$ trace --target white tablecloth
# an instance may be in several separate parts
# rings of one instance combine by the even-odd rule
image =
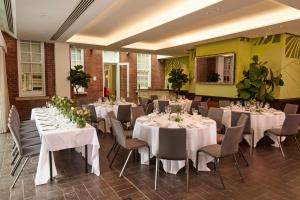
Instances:
[[[173,121],[169,121],[167,115],[161,115],[150,114],[150,115],[141,117],[137,119],[134,129],[133,133],[133,137],[140,139],[147,142],[150,147],[152,155],[156,155],[158,151],[159,127],[167,127],[172,128],[185,127],[187,131],[187,146],[188,156],[193,162],[195,167],[196,155],[197,150],[204,146],[212,144],[216,144],[216,122],[208,118],[202,118],[199,116],[184,115],[183,122],[179,123]],[[169,173],[176,174],[181,168],[185,166],[185,161],[173,161],[160,159],[162,160],[164,170]],[[199,153],[199,171],[210,171],[206,164],[212,160],[213,158],[203,153]],[[140,148],[139,151],[141,154],[141,164],[148,164],[148,148]]]
[[[169,105],[180,105],[183,109],[184,111],[189,112],[190,110],[192,101],[187,99],[179,99],[175,101],[173,101],[169,100]],[[160,100],[155,100],[153,101],[154,103],[154,107],[157,108],[158,106],[158,101]]]
[[[274,111],[276,112],[269,110],[271,111],[267,111],[260,113],[251,113],[251,120],[250,118],[251,123],[251,127],[254,131],[254,143],[253,145],[255,148],[260,139],[264,137],[264,132],[269,129],[275,128],[279,128],[282,126],[284,119],[285,121],[285,116],[284,112],[280,111]],[[223,124],[227,127],[231,127],[231,109],[226,109],[225,107],[222,120]],[[250,146],[250,136],[248,135],[244,135],[245,140],[247,141]],[[275,142],[274,146],[278,146],[278,144],[275,136],[271,136],[273,137],[269,137]],[[248,112],[250,111],[245,111],[243,107],[242,109],[238,110],[234,110],[232,111],[243,112]]]
[[[57,151],[65,149],[79,147],[84,149],[84,145],[88,145],[88,162],[92,165],[92,169],[91,173],[95,173],[98,177],[100,175],[99,152],[100,147],[97,135],[95,128],[87,124],[86,128],[78,128],[72,123],[67,124],[64,128],[60,127],[56,129],[52,126],[47,125],[51,119],[47,113],[47,109],[36,108],[32,110],[31,119],[36,121],[36,123],[41,139],[41,147],[35,180],[35,185],[45,184],[50,178],[49,151]],[[52,160],[53,177],[57,176],[57,171],[55,165],[54,156]],[[59,118],[59,116],[56,117]]]

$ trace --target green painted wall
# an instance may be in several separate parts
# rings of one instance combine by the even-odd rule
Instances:
[[[285,83],[284,87],[277,88],[275,92],[275,98],[280,99],[300,97],[300,80],[299,82],[300,74],[300,37],[288,34],[279,34],[266,37],[252,38],[254,39],[244,38],[238,38],[211,43],[199,45],[193,50],[190,51],[189,56],[186,57],[166,59],[165,64],[166,76],[172,67],[177,66],[181,66],[187,74],[195,75],[195,56],[201,56],[233,52],[236,54],[235,67],[235,85],[224,85],[201,84],[193,82],[190,84],[186,84],[183,89],[187,89],[192,93],[199,95],[231,97],[237,97],[236,87],[235,86],[243,77],[243,70],[248,69],[253,55],[258,55],[261,61],[268,61],[266,66],[271,69],[276,75],[280,73],[283,75],[283,79]],[[167,76],[166,77],[166,84],[167,82]]]

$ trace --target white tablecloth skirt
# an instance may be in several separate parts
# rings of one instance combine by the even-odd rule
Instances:
[[[204,125],[199,128],[187,128],[187,144],[188,154],[189,158],[193,161],[195,167],[196,159],[196,154],[197,150],[204,146],[212,144],[216,144],[216,124],[212,123],[211,125]],[[158,149],[159,132],[159,128],[154,126],[149,126],[137,121],[134,128],[133,135],[134,138],[137,138],[147,142],[150,147],[151,151],[151,156],[157,155]],[[185,166],[185,161],[175,161],[165,160],[161,159],[165,171],[172,174],[176,174],[179,170]],[[198,167],[199,171],[207,171],[211,170],[207,167],[207,163],[213,160],[213,158],[203,153],[199,153],[199,163]],[[140,148],[139,151],[141,154],[141,164],[149,164],[148,155],[148,148]]]
[[[35,180],[35,184],[38,185],[47,183],[50,178],[49,152],[50,151],[57,151],[71,148],[80,147],[84,152],[84,147],[87,143],[88,147],[88,158],[89,162],[92,166],[92,171],[90,171],[98,176],[100,175],[99,152],[100,145],[98,140],[97,133],[94,127],[88,125],[84,128],[78,128],[60,129],[48,131],[43,131],[39,121],[35,113],[36,109],[32,109],[31,119],[36,121],[37,128],[41,137],[41,147],[39,159],[37,169]],[[52,157],[52,161],[53,177],[57,176],[57,172],[55,164],[54,157]]]

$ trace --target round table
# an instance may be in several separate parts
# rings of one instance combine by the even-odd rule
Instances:
[[[169,100],[169,105],[180,105],[184,111],[189,112],[190,112],[191,105],[192,101],[187,99],[179,99],[175,101],[173,101]],[[158,106],[158,101],[160,100],[155,100],[153,101],[154,103],[154,107],[157,108]],[[161,100],[164,101],[166,100]]]
[[[152,156],[157,155],[158,149],[159,129],[160,127],[177,128],[186,128],[187,134],[187,146],[188,156],[193,162],[195,167],[196,155],[197,150],[204,146],[212,144],[216,144],[216,122],[211,119],[202,117],[199,115],[194,115],[185,114],[181,115],[182,121],[180,122],[175,122],[174,119],[177,114],[174,113],[170,115],[168,114],[158,114],[152,113],[152,114],[138,118],[135,124],[133,135],[134,138],[137,138],[147,142],[150,147]],[[162,160],[164,170],[169,173],[176,174],[179,170],[185,166],[185,161],[173,161],[160,159]],[[201,153],[199,155],[199,164],[198,171],[210,171],[206,164],[211,161],[213,158],[205,154]],[[141,155],[141,164],[149,164],[148,156],[148,152],[147,148],[140,148],[139,151]]]
[[[251,123],[251,127],[254,131],[254,141],[253,145],[255,148],[260,139],[264,137],[264,132],[269,129],[276,128],[280,128],[285,120],[285,116],[284,112],[273,109],[265,109],[261,112],[251,112],[251,116],[250,123]],[[222,122],[226,127],[230,127],[231,125],[231,111],[247,113],[251,111],[247,111],[243,106],[242,108],[238,109],[223,108],[224,112],[223,115]],[[279,147],[275,136],[271,136],[270,138],[274,141],[274,146]],[[248,135],[244,135],[245,140],[247,141],[250,146],[250,136]]]

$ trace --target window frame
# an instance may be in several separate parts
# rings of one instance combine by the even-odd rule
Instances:
[[[137,76],[136,75],[137,81],[137,87],[138,89],[147,89],[151,87],[151,77],[152,65],[151,67],[152,61],[151,62],[152,58],[152,55],[150,54],[143,54],[149,56],[149,61],[148,76],[148,83],[147,85],[149,86],[145,87],[141,87],[139,88],[138,75],[139,74],[138,71],[139,71],[138,68],[138,63],[139,55],[141,55],[144,53],[137,53]]]
[[[46,79],[45,72],[45,53],[44,42],[39,41],[25,40],[17,40],[17,49],[18,75],[18,81],[19,97],[29,97],[42,96],[46,96],[46,82],[45,84]],[[41,53],[41,62],[42,86],[42,91],[23,91],[22,88],[22,69],[21,62],[22,64],[21,57],[22,51],[21,46],[21,42],[24,41],[34,42],[38,42],[40,43]],[[30,63],[32,63],[31,61]]]
[[[81,58],[80,64],[77,63],[76,65],[82,65],[83,67],[83,69],[81,70],[85,71],[84,62],[84,50],[83,48],[71,47],[70,48],[70,68],[73,68],[75,65],[73,67],[72,62],[72,51],[73,49],[78,50],[80,50],[80,54]],[[87,94],[87,92],[86,88],[80,87],[78,90],[78,94]],[[74,94],[76,93],[75,87],[73,90]]]

